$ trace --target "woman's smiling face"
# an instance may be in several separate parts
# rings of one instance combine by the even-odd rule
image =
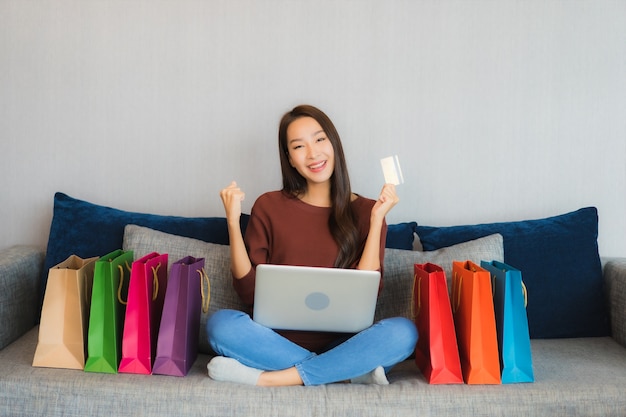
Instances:
[[[289,153],[289,160],[291,164],[306,180],[308,184],[319,184],[329,181],[334,171],[334,150],[331,142],[318,122],[313,117],[301,117],[292,122],[287,129],[287,142]]]

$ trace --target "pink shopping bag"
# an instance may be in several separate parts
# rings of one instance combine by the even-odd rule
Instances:
[[[153,252],[133,262],[131,272],[122,340],[122,356],[118,372],[124,373],[151,374],[156,351],[157,336],[161,317],[167,284],[168,255]]]

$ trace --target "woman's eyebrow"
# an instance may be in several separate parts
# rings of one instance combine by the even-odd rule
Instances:
[[[288,141],[290,144],[296,141],[301,141],[305,139],[301,138],[292,138],[294,139],[289,139],[289,141]],[[315,132],[310,136],[313,137],[314,137],[320,134],[321,133],[325,133],[323,129],[320,130]]]

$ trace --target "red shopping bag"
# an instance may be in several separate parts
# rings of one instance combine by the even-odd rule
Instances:
[[[168,255],[153,252],[133,262],[131,272],[122,339],[122,356],[119,368],[119,373],[151,374],[153,361],[155,356],[157,339],[167,282]]]
[[[464,379],[467,384],[501,384],[501,379],[497,335],[492,291],[491,276],[489,272],[470,261],[463,262],[453,262],[453,278],[452,305],[453,309],[461,362]]]
[[[445,273],[441,267],[430,263],[414,265],[414,271],[413,310],[415,323],[418,329],[419,337],[415,354],[416,363],[430,384],[463,384],[463,379],[455,330]]]

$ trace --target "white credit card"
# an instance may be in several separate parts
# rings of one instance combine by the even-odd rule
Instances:
[[[385,180],[385,184],[386,183],[397,185],[404,183],[404,180],[397,155],[387,157],[381,159],[381,164]]]

